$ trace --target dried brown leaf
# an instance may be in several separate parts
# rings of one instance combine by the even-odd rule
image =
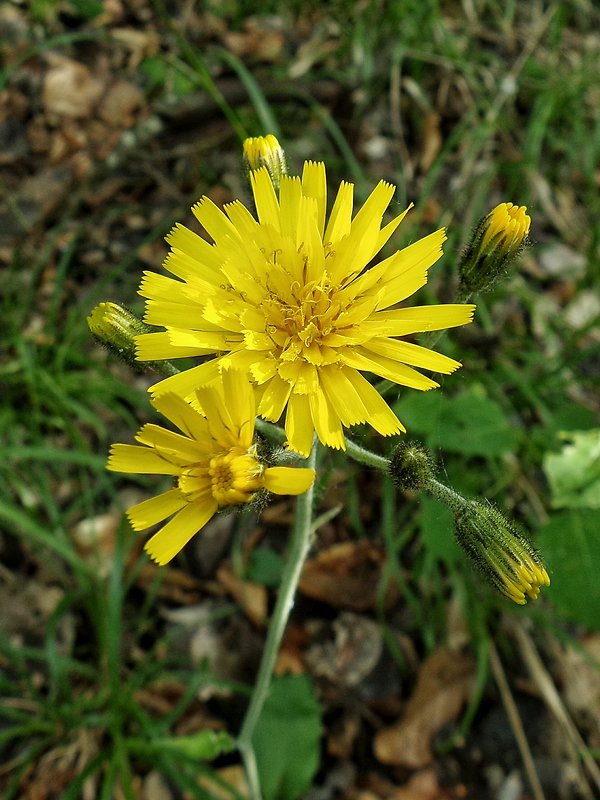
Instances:
[[[422,665],[415,691],[408,704],[403,718],[393,725],[378,732],[375,738],[374,747],[376,757],[380,762],[417,769],[425,766],[432,762],[431,742],[435,735],[447,724],[456,718],[472,691],[475,667],[471,658],[443,648],[433,653]]]
[[[344,608],[360,611],[372,609],[376,606],[378,586],[385,563],[385,553],[365,540],[355,542],[346,542],[335,545],[320,552],[315,559],[308,561],[303,570],[299,585],[299,589],[303,594],[337,608]],[[385,602],[392,603],[397,596],[397,588],[391,585]]]
[[[230,565],[222,565],[217,572],[217,578],[236,601],[248,618],[257,626],[264,626],[267,615],[267,591],[264,586],[248,581],[244,581],[235,574]]]

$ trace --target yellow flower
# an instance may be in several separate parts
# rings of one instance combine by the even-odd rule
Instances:
[[[374,266],[369,265],[400,224],[408,209],[382,228],[382,218],[394,194],[394,187],[382,180],[353,218],[353,184],[342,182],[327,221],[326,214],[326,179],[324,163],[306,162],[301,177],[283,176],[278,194],[265,168],[250,173],[258,220],[237,200],[221,211],[205,196],[192,211],[214,241],[212,245],[179,224],[167,238],[172,248],[164,266],[176,279],[146,272],[139,293],[147,299],[145,321],[167,330],[138,336],[138,357],[141,361],[213,354],[218,357],[159,383],[151,389],[157,395],[170,391],[190,397],[196,386],[212,382],[222,370],[236,368],[248,373],[259,387],[259,415],[276,422],[286,409],[285,426],[288,447],[306,456],[310,449],[315,430],[322,443],[337,449],[346,447],[343,428],[366,422],[385,437],[405,430],[399,420],[362,372],[369,372],[401,385],[425,391],[439,385],[414,367],[451,374],[461,363],[396,337],[466,324],[472,319],[473,305],[439,305],[397,308],[427,282],[428,269],[442,256],[443,228],[417,241]]]
[[[315,474],[313,469],[286,467],[265,467],[258,458],[256,446],[253,442],[256,411],[254,393],[245,376],[231,369],[212,385],[197,389],[197,402],[206,414],[206,418],[182,398],[170,393],[154,399],[153,406],[182,431],[177,433],[153,424],[144,425],[135,437],[141,445],[116,444],[112,446],[107,468],[117,472],[172,475],[176,482],[175,487],[151,499],[143,501],[128,510],[128,516],[134,530],[143,530],[172,517],[145,545],[147,552],[158,564],[163,565],[170,561],[219,509],[250,502],[260,490],[266,490],[278,494],[296,495],[305,492],[314,481]]]

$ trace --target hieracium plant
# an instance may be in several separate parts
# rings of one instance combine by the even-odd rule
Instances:
[[[431,348],[444,329],[470,324],[476,307],[466,301],[495,283],[526,244],[530,221],[525,208],[502,203],[479,222],[461,260],[457,303],[413,306],[407,301],[427,283],[429,269],[441,258],[446,234],[442,228],[377,262],[380,253],[410,209],[383,223],[396,187],[381,180],[355,213],[353,184],[343,181],[329,205],[325,164],[307,161],[300,176],[287,173],[285,153],[273,135],[249,139],[244,144],[244,160],[254,200],[253,211],[237,200],[220,209],[206,196],[191,209],[211,242],[178,223],[167,237],[171,250],[163,264],[166,274],[145,271],[138,291],[147,302],[143,321],[114,303],[101,303],[88,317],[93,335],[122,357],[163,373],[150,389],[153,406],[175,429],[146,423],[135,436],[137,444],[113,444],[107,465],[114,472],[172,475],[173,487],[128,509],[128,518],[136,532],[158,527],[144,546],[156,563],[166,565],[216,513],[226,508],[261,507],[270,494],[297,495],[295,518],[277,601],[271,618],[262,663],[237,743],[245,763],[252,797],[261,797],[251,738],[265,701],[274,664],[313,531],[313,495],[320,447],[342,450],[355,460],[389,473],[401,489],[426,490],[447,504],[454,514],[456,538],[478,569],[503,595],[522,605],[550,581],[537,551],[515,525],[484,500],[468,499],[436,480],[432,455],[413,443],[392,443],[389,459],[371,452],[349,440],[347,430],[365,422],[381,437],[399,437],[406,429],[377,388],[374,377],[422,392],[440,385],[422,371],[451,374],[462,364]],[[196,364],[179,372],[173,361],[196,358]],[[423,332],[430,348],[406,339]]]

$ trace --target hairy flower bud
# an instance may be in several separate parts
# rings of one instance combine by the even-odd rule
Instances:
[[[118,356],[129,363],[135,362],[135,337],[139,334],[146,333],[153,330],[131,312],[115,303],[111,302],[102,302],[95,307],[87,318],[88,327],[97,340]]]
[[[461,291],[464,296],[488,290],[505,275],[510,264],[522,251],[526,244],[531,221],[525,206],[517,206],[511,203],[501,203],[479,221],[473,232],[470,243],[464,253],[459,266]]]
[[[541,586],[549,586],[550,580],[539,554],[526,537],[490,503],[473,500],[466,501],[462,512],[455,513],[456,538],[474,564],[498,590],[516,603],[523,605],[527,602],[526,595],[533,600],[538,598]]]
[[[433,458],[429,451],[417,443],[413,442],[401,442],[395,449],[390,460],[389,473],[395,485],[402,489],[419,489],[424,488],[435,473],[435,467]]]
[[[278,191],[281,177],[287,174],[285,152],[274,135],[269,134],[265,136],[247,138],[243,144],[243,155],[246,168],[248,172],[266,167],[274,187]]]

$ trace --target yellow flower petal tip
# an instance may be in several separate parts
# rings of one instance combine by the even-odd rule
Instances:
[[[170,475],[174,480],[173,488],[155,497],[142,501],[129,509],[127,515],[133,530],[142,531],[156,525],[163,525],[144,546],[150,557],[160,565],[168,563],[211,518],[219,509],[251,503],[259,492],[295,495],[306,492],[316,478],[312,469],[288,467],[268,467],[260,459],[254,437],[256,406],[254,390],[242,372],[231,368],[208,386],[198,388],[195,398],[203,413],[177,394],[170,393],[162,394],[153,400],[153,406],[177,427],[178,433],[154,424],[144,425],[136,435],[137,445],[117,443],[111,447],[107,468],[117,472]]]

